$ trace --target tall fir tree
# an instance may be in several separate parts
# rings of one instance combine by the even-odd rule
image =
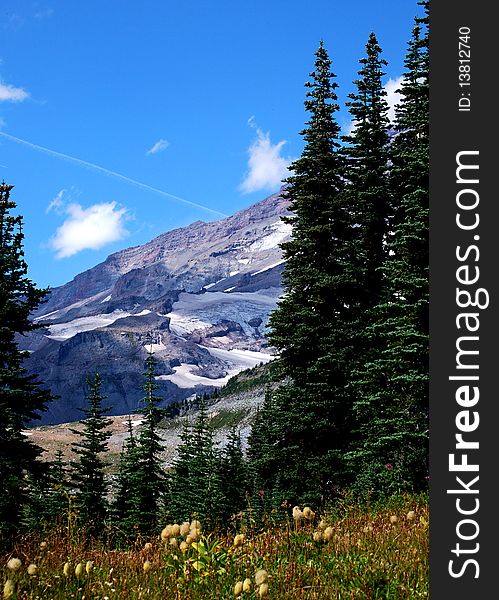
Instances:
[[[141,533],[147,533],[152,531],[158,522],[160,509],[165,485],[162,466],[160,457],[163,447],[158,431],[158,424],[165,412],[158,406],[161,401],[154,393],[158,386],[155,382],[155,362],[153,353],[149,352],[146,363],[143,406],[137,411],[144,416],[133,454],[137,460],[132,482],[133,488],[131,495],[135,525]]]
[[[300,158],[291,165],[290,169],[294,174],[286,180],[285,196],[290,200],[290,215],[282,218],[284,222],[292,225],[292,239],[282,245],[283,256],[286,260],[283,276],[285,293],[270,319],[270,342],[280,350],[281,364],[286,375],[290,375],[295,381],[306,382],[310,379],[310,365],[323,351],[321,341],[324,323],[329,322],[336,304],[331,288],[331,278],[338,274],[338,256],[345,234],[345,208],[342,193],[344,189],[344,159],[338,151],[340,129],[334,114],[340,109],[337,103],[335,75],[331,71],[331,62],[322,41],[316,53],[315,70],[309,75],[313,80],[304,84],[307,89],[305,107],[310,114],[310,118],[301,134],[305,141],[305,147]],[[315,338],[319,343],[311,345],[310,340]]]
[[[221,523],[224,502],[219,473],[219,457],[215,447],[213,430],[209,424],[205,404],[202,399],[195,419],[192,424],[186,423],[180,436],[181,442],[177,448],[178,454],[173,464],[172,471],[169,478],[167,512],[171,520],[180,522],[194,517],[202,519],[204,524],[212,527]]]
[[[240,434],[235,428],[228,433],[227,442],[220,454],[218,468],[220,474],[218,478],[221,492],[220,497],[220,509],[219,511],[221,523],[226,526],[230,523],[232,517],[244,509],[246,505],[247,494],[249,491],[249,477],[247,465],[243,454]]]
[[[54,461],[50,463],[49,472],[49,488],[45,511],[46,516],[48,523],[56,523],[58,520],[66,518],[69,505],[68,496],[69,498],[69,483],[67,467],[63,459],[63,453],[60,448],[56,453]]]
[[[39,412],[45,410],[47,402],[51,399],[49,392],[42,390],[36,376],[28,375],[23,366],[23,359],[28,355],[19,349],[18,336],[27,334],[37,328],[30,318],[30,314],[41,304],[48,290],[39,290],[28,277],[28,267],[24,259],[23,242],[23,217],[11,215],[17,204],[9,198],[13,186],[1,182],[0,187],[0,482],[0,539],[5,541],[19,526],[20,513],[28,500],[28,491],[25,486],[26,476],[32,480],[40,476],[41,462],[37,460],[43,451],[22,434],[22,429],[33,420],[39,418]]]
[[[391,182],[394,204],[387,241],[387,255],[383,269],[383,295],[373,311],[373,322],[365,331],[378,352],[358,374],[358,397],[355,408],[360,427],[361,441],[356,451],[358,476],[357,485],[361,490],[390,491],[403,488],[424,489],[428,470],[428,326],[429,258],[428,254],[429,142],[428,3],[424,1],[425,16],[416,20],[405,61],[406,69],[400,91],[401,100],[396,109],[395,135],[391,148]]]
[[[136,470],[138,461],[137,452],[137,445],[130,416],[127,422],[127,428],[128,438],[124,444],[120,454],[117,478],[114,498],[110,510],[110,514],[111,522],[118,532],[117,538],[122,539],[129,539],[137,533],[137,524],[139,520],[136,510],[136,502],[134,502],[134,495],[136,488],[137,471]]]
[[[359,78],[353,82],[357,90],[349,94],[349,100],[346,104],[352,117],[352,133],[344,138],[347,163],[346,175],[348,182],[346,193],[355,228],[353,241],[357,263],[358,287],[358,305],[360,317],[379,301],[383,284],[382,268],[387,255],[386,246],[388,227],[388,220],[391,210],[391,189],[389,177],[389,131],[388,106],[382,80],[387,62],[381,58],[381,50],[375,34],[371,32],[366,47],[366,56],[360,60],[361,68],[358,73]],[[363,324],[359,323],[359,331],[363,330]]]
[[[274,444],[277,437],[275,426],[278,417],[276,407],[271,389],[268,386],[265,390],[264,401],[257,411],[248,439],[248,469],[250,488],[250,505],[256,519],[261,522],[266,515],[270,514],[273,507],[272,492],[275,484],[277,463],[275,455],[275,448]]]
[[[107,441],[112,434],[107,429],[112,421],[104,416],[110,409],[102,407],[102,403],[105,398],[101,393],[102,381],[100,376],[97,372],[93,378],[87,377],[88,392],[86,398],[88,406],[82,410],[85,416],[81,430],[71,429],[70,431],[82,440],[72,444],[72,448],[77,457],[71,464],[71,472],[72,484],[76,493],[76,500],[75,504],[78,512],[78,523],[88,535],[95,536],[102,532],[107,514],[107,484],[104,477],[104,460],[102,455],[106,453],[108,448]]]
[[[316,52],[315,68],[308,83],[305,106],[311,117],[302,132],[305,142],[302,156],[289,167],[295,173],[287,179],[286,195],[290,198],[292,215],[284,219],[292,225],[292,239],[281,246],[286,260],[283,278],[285,293],[270,318],[270,341],[279,351],[283,374],[292,380],[291,384],[280,388],[275,394],[277,420],[274,427],[275,438],[272,442],[274,459],[274,495],[277,503],[284,499],[294,503],[304,501],[316,504],[348,482],[343,456],[348,443],[350,401],[345,390],[352,356],[351,337],[351,315],[358,290],[355,256],[352,242],[354,227],[345,189],[345,160],[340,150],[340,129],[335,117],[338,108],[335,83],[328,54],[322,43]]]
[[[390,179],[390,146],[388,108],[382,80],[387,62],[381,58],[381,50],[375,34],[371,33],[367,42],[365,55],[360,61],[359,77],[354,81],[355,91],[349,94],[349,100],[346,104],[352,117],[352,132],[343,138],[346,143],[344,151],[347,162],[347,193],[351,213],[354,221],[355,233],[353,242],[357,264],[358,290],[356,313],[352,314],[353,336],[355,347],[354,357],[350,366],[351,376],[348,387],[352,396],[355,415],[362,402],[362,391],[357,379],[362,380],[364,366],[377,358],[381,349],[371,334],[370,327],[376,318],[373,308],[381,302],[385,284],[383,270],[387,257],[388,222],[392,211],[392,199]],[[351,445],[345,456],[358,476],[358,449],[365,446],[365,431],[353,418]]]

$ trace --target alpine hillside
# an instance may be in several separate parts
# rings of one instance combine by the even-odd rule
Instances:
[[[195,394],[211,391],[227,382],[230,377],[244,369],[272,359],[273,353],[264,335],[269,315],[281,293],[282,256],[279,244],[289,239],[291,227],[280,220],[287,213],[288,201],[275,194],[227,218],[209,223],[197,221],[186,227],[166,232],[146,244],[126,249],[110,255],[104,262],[78,275],[69,283],[51,290],[47,300],[34,315],[35,321],[44,326],[19,341],[21,346],[30,353],[24,364],[29,372],[36,373],[57,398],[48,404],[48,410],[41,415],[43,424],[81,420],[86,376],[97,372],[102,376],[105,405],[111,407],[110,414],[127,414],[135,410],[143,396],[144,366],[149,350],[155,354],[157,391],[166,405]]]

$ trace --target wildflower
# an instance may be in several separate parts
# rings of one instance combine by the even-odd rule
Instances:
[[[179,532],[182,537],[186,537],[188,534],[190,530],[190,523],[188,522],[183,522],[180,527],[179,530]]]
[[[268,584],[266,583],[262,583],[259,587],[258,593],[260,597],[261,598],[262,598],[268,594]]]
[[[75,568],[75,576],[77,577],[81,577],[83,574],[85,567],[84,563],[79,562]]]
[[[303,510],[303,516],[305,519],[310,521],[314,519],[315,515],[314,511],[309,507],[307,505]]]
[[[246,578],[243,583],[243,592],[247,592],[251,591],[251,580],[252,579]]]
[[[261,569],[257,571],[255,575],[255,579],[256,585],[260,586],[268,581],[268,573],[265,569]]]
[[[188,550],[189,546],[189,545],[186,541],[182,541],[180,544],[180,550],[184,553]]]
[[[321,520],[318,525],[318,529],[322,531],[324,531],[326,529],[327,525],[326,521],[322,519]]]
[[[235,583],[234,590],[234,595],[237,597],[242,593],[243,589],[243,582],[239,581]]]
[[[387,470],[391,470],[393,469],[393,465],[391,463],[387,463],[385,466]]]
[[[329,526],[324,530],[323,537],[325,541],[330,542],[333,538],[334,535],[333,528]]]
[[[151,550],[152,548],[152,543],[148,542],[146,543],[145,543],[144,547],[144,551],[147,552]]]
[[[294,520],[296,521],[300,521],[303,517],[303,514],[301,510],[298,506],[295,506],[292,511],[292,515]]]
[[[315,542],[319,542],[322,541],[323,537],[323,533],[321,531],[317,531],[313,533],[313,538]]]
[[[4,599],[8,599],[12,597],[14,593],[15,589],[14,582],[10,579],[8,579],[5,583],[4,587],[3,596]]]
[[[94,562],[90,560],[88,561],[87,562],[85,568],[87,574],[90,575],[90,574],[93,570],[94,566]]]
[[[197,529],[193,529],[195,530],[191,530],[189,534],[186,539],[186,541],[189,537],[191,541],[191,543],[199,540],[201,536],[201,530]]]
[[[148,560],[146,560],[143,564],[143,570],[145,574],[151,570],[151,562]]]
[[[398,519],[399,518],[395,515],[391,515],[390,518],[390,522],[393,526],[394,525],[397,523]]]
[[[233,545],[236,547],[242,546],[244,544],[244,540],[245,538],[244,534],[237,534],[234,538],[234,540]]]
[[[40,544],[40,549],[43,550],[47,548],[47,543],[46,541],[42,541]]]
[[[22,564],[21,560],[18,558],[11,558],[7,563],[7,568],[8,568],[13,571],[18,571]]]
[[[197,520],[192,520],[190,524],[190,530],[201,530],[201,523]]]
[[[178,542],[176,538],[171,538],[169,542],[169,545],[173,548],[177,548],[178,546]]]
[[[161,535],[161,539],[164,541],[168,540],[172,535],[172,526],[170,525],[168,525],[162,530]]]
[[[33,576],[37,574],[37,565],[33,563],[32,563],[27,567],[27,571],[28,575]]]
[[[64,576],[69,577],[71,573],[71,564],[69,561],[64,564],[63,571]]]
[[[172,525],[171,530],[173,536],[176,537],[180,534],[180,526],[176,523]]]
[[[414,520],[416,516],[415,511],[412,510],[408,512],[406,516],[407,520],[412,521]]]
[[[370,523],[369,525],[365,526],[363,530],[365,534],[366,533],[369,533],[373,531],[373,527]]]

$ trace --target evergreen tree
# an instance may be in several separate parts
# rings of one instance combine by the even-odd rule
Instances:
[[[127,425],[128,437],[123,447],[120,455],[115,497],[110,510],[112,523],[119,529],[120,533],[119,537],[130,538],[134,532],[135,525],[139,522],[139,518],[135,510],[134,496],[136,488],[137,473],[136,470],[138,461],[137,452],[137,445],[133,430],[132,422],[129,415]]]
[[[346,102],[353,120],[353,132],[344,138],[348,145],[345,150],[348,164],[347,171],[348,186],[347,190],[348,202],[355,227],[354,236],[355,257],[357,261],[356,272],[360,279],[358,283],[358,305],[360,318],[379,301],[383,282],[382,269],[386,256],[386,241],[388,230],[388,219],[391,207],[391,190],[389,178],[389,159],[388,108],[385,91],[382,84],[383,68],[387,63],[381,56],[381,49],[374,33],[371,33],[366,46],[366,56],[359,61],[362,66],[358,73],[359,79],[355,80],[356,91],[349,95],[350,101]],[[358,330],[363,331],[362,323]]]
[[[286,180],[285,196],[290,199],[290,216],[283,217],[283,221],[292,225],[292,239],[282,245],[283,256],[286,260],[283,275],[285,294],[270,318],[270,341],[279,351],[284,373],[300,383],[309,381],[310,375],[310,366],[323,352],[321,341],[325,323],[329,323],[336,304],[330,279],[341,274],[338,255],[341,251],[347,228],[345,221],[347,217],[342,194],[344,187],[344,159],[338,151],[340,129],[334,115],[339,108],[337,102],[335,76],[330,70],[331,62],[322,42],[316,52],[315,70],[310,74],[312,81],[305,84],[307,88],[305,107],[311,116],[306,128],[301,133],[306,143],[301,157],[289,167],[295,173]]]
[[[158,387],[155,381],[155,363],[152,351],[147,356],[144,390],[146,394],[143,400],[143,407],[137,411],[143,415],[143,419],[136,446],[132,451],[132,456],[136,458],[135,470],[131,483],[133,487],[131,499],[133,510],[134,525],[143,533],[150,532],[158,522],[161,499],[164,492],[164,479],[160,456],[163,448],[160,437],[157,432],[158,424],[162,417],[164,411],[157,406],[162,400],[153,393]]]
[[[20,512],[27,501],[27,491],[25,487],[25,477],[38,478],[41,464],[37,459],[43,451],[22,434],[22,429],[34,419],[39,418],[39,412],[46,409],[46,404],[51,398],[49,392],[41,390],[36,376],[28,375],[22,364],[27,354],[18,348],[18,336],[28,333],[37,327],[30,319],[30,314],[40,305],[48,290],[39,290],[27,276],[28,267],[24,259],[23,242],[23,219],[21,215],[14,216],[10,213],[17,205],[9,198],[13,186],[1,182],[0,187],[0,483],[0,538],[5,541],[19,525]]]
[[[63,460],[63,452],[59,449],[56,453],[54,461],[50,464],[49,471],[49,486],[48,495],[46,499],[46,518],[49,523],[54,523],[61,518],[65,517],[68,510],[69,485],[67,468]]]
[[[67,514],[69,493],[66,469],[64,464],[62,450],[57,451],[54,462],[44,462],[44,469],[35,474],[30,473],[25,476],[25,490],[29,500],[22,506],[21,521],[23,529],[32,531],[41,527],[53,525]]]
[[[283,374],[292,380],[292,385],[282,386],[275,394],[276,410],[275,437],[272,443],[275,457],[274,490],[276,501],[287,500],[294,503],[305,501],[316,504],[348,480],[343,455],[348,445],[349,419],[351,404],[346,388],[352,355],[352,314],[358,293],[358,279],[353,241],[354,227],[345,189],[345,159],[339,148],[339,127],[334,116],[338,108],[330,60],[322,42],[316,52],[315,70],[311,74],[305,105],[311,116],[302,134],[306,143],[302,155],[290,168],[294,173],[287,181],[286,193],[290,200],[291,215],[284,220],[292,225],[292,239],[281,246],[286,260],[283,276],[285,293],[270,318],[270,341],[279,350]]]
[[[428,75],[428,20],[427,15],[416,19],[405,62],[406,70],[400,91],[401,100],[396,110],[396,135],[391,148],[391,182],[395,203],[387,243],[387,255],[383,269],[383,294],[373,313],[373,321],[366,331],[373,346],[380,350],[357,375],[359,393],[355,408],[360,425],[360,443],[356,455],[359,476],[357,484],[359,488],[389,491],[406,487],[421,489],[425,487],[428,468],[428,280],[429,273],[428,244],[429,148],[428,125],[429,98]],[[428,5],[425,1],[424,6],[427,14]]]
[[[178,455],[174,462],[169,482],[169,499],[167,510],[171,520],[180,522],[194,517],[202,519],[204,524],[208,526],[214,526],[220,522],[223,509],[223,497],[218,467],[219,458],[214,445],[213,431],[208,422],[208,417],[204,403],[201,399],[200,407],[193,424],[186,424],[180,437],[181,441],[178,447]]]
[[[246,462],[243,455],[240,435],[235,428],[228,435],[227,443],[221,453],[219,460],[219,472],[220,496],[221,498],[219,511],[221,522],[225,525],[229,524],[231,517],[241,511],[245,508],[247,491],[248,491],[248,471]]]
[[[274,444],[277,438],[275,427],[277,416],[275,404],[270,388],[266,388],[263,404],[258,410],[248,439],[248,469],[251,488],[250,497],[250,504],[257,520],[261,521],[272,509],[272,491],[280,466],[276,459],[275,448]]]
[[[102,531],[107,509],[107,485],[104,478],[104,462],[102,456],[107,450],[107,441],[111,434],[107,429],[112,421],[103,415],[110,410],[102,407],[102,402],[105,398],[101,393],[102,380],[98,372],[93,379],[88,376],[87,381],[89,388],[86,398],[88,407],[82,410],[85,415],[82,431],[71,429],[71,432],[81,438],[80,442],[71,444],[74,452],[79,457],[71,463],[72,471],[72,482],[76,492],[76,504],[80,525],[85,526],[85,531],[90,535],[97,535]]]

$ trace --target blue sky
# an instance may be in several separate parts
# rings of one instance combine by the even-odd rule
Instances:
[[[32,279],[40,286],[59,286],[119,249],[144,243],[160,233],[198,220],[211,221],[246,207],[277,190],[290,160],[299,156],[303,146],[299,133],[305,122],[303,85],[313,67],[314,53],[322,37],[337,75],[339,102],[343,104],[355,78],[369,33],[375,31],[388,63],[386,79],[391,100],[395,100],[396,83],[402,72],[406,46],[419,6],[413,0],[308,0],[220,0],[182,2],[167,0],[56,0],[52,1],[2,0],[0,27],[0,178],[15,186],[12,195],[25,219],[25,249]],[[348,130],[348,113],[344,109],[337,118],[342,126]]]

